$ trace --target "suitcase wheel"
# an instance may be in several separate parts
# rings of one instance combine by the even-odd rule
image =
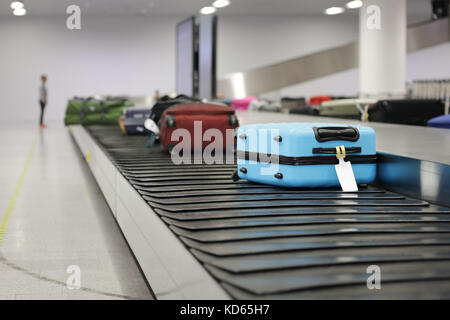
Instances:
[[[235,182],[239,181],[240,179],[239,175],[238,175],[237,171],[234,171],[231,177],[231,179]]]
[[[247,169],[245,168],[241,168],[240,171],[241,172],[244,174],[248,173],[247,172]]]
[[[277,173],[273,176],[278,179],[283,179],[283,174],[281,173]]]

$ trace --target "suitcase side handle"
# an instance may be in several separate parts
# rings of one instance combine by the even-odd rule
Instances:
[[[346,127],[313,127],[313,132],[314,130],[315,137],[318,142],[323,142],[337,140],[341,140],[350,141],[354,142],[359,140],[360,134],[358,129],[350,126]]]

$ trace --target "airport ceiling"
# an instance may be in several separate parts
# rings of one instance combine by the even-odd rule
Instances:
[[[27,16],[41,16],[64,15],[67,7],[72,4],[76,4],[80,6],[83,14],[102,15],[118,15],[122,14],[135,15],[190,15],[198,13],[203,6],[211,5],[214,0],[23,0],[27,11]],[[219,9],[219,15],[251,14],[256,15],[285,14],[310,15],[323,14],[324,9],[333,6],[343,6],[350,0],[231,0],[231,5],[225,8]],[[408,16],[427,16],[431,15],[431,9],[430,0],[407,0],[408,6]],[[10,3],[14,0],[0,0],[0,16],[13,16],[10,7]],[[356,14],[358,10],[347,10],[346,14]]]

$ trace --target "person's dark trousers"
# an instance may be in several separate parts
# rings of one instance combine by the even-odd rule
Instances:
[[[40,125],[43,125],[43,121],[45,106],[46,105],[44,101],[40,101],[41,110],[40,119]]]

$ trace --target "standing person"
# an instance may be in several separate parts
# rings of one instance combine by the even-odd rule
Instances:
[[[40,119],[40,127],[42,128],[46,128],[46,126],[43,122],[43,120],[45,108],[47,104],[47,89],[46,87],[47,77],[46,75],[42,75],[41,78],[41,85],[39,89],[40,103],[41,110]]]

